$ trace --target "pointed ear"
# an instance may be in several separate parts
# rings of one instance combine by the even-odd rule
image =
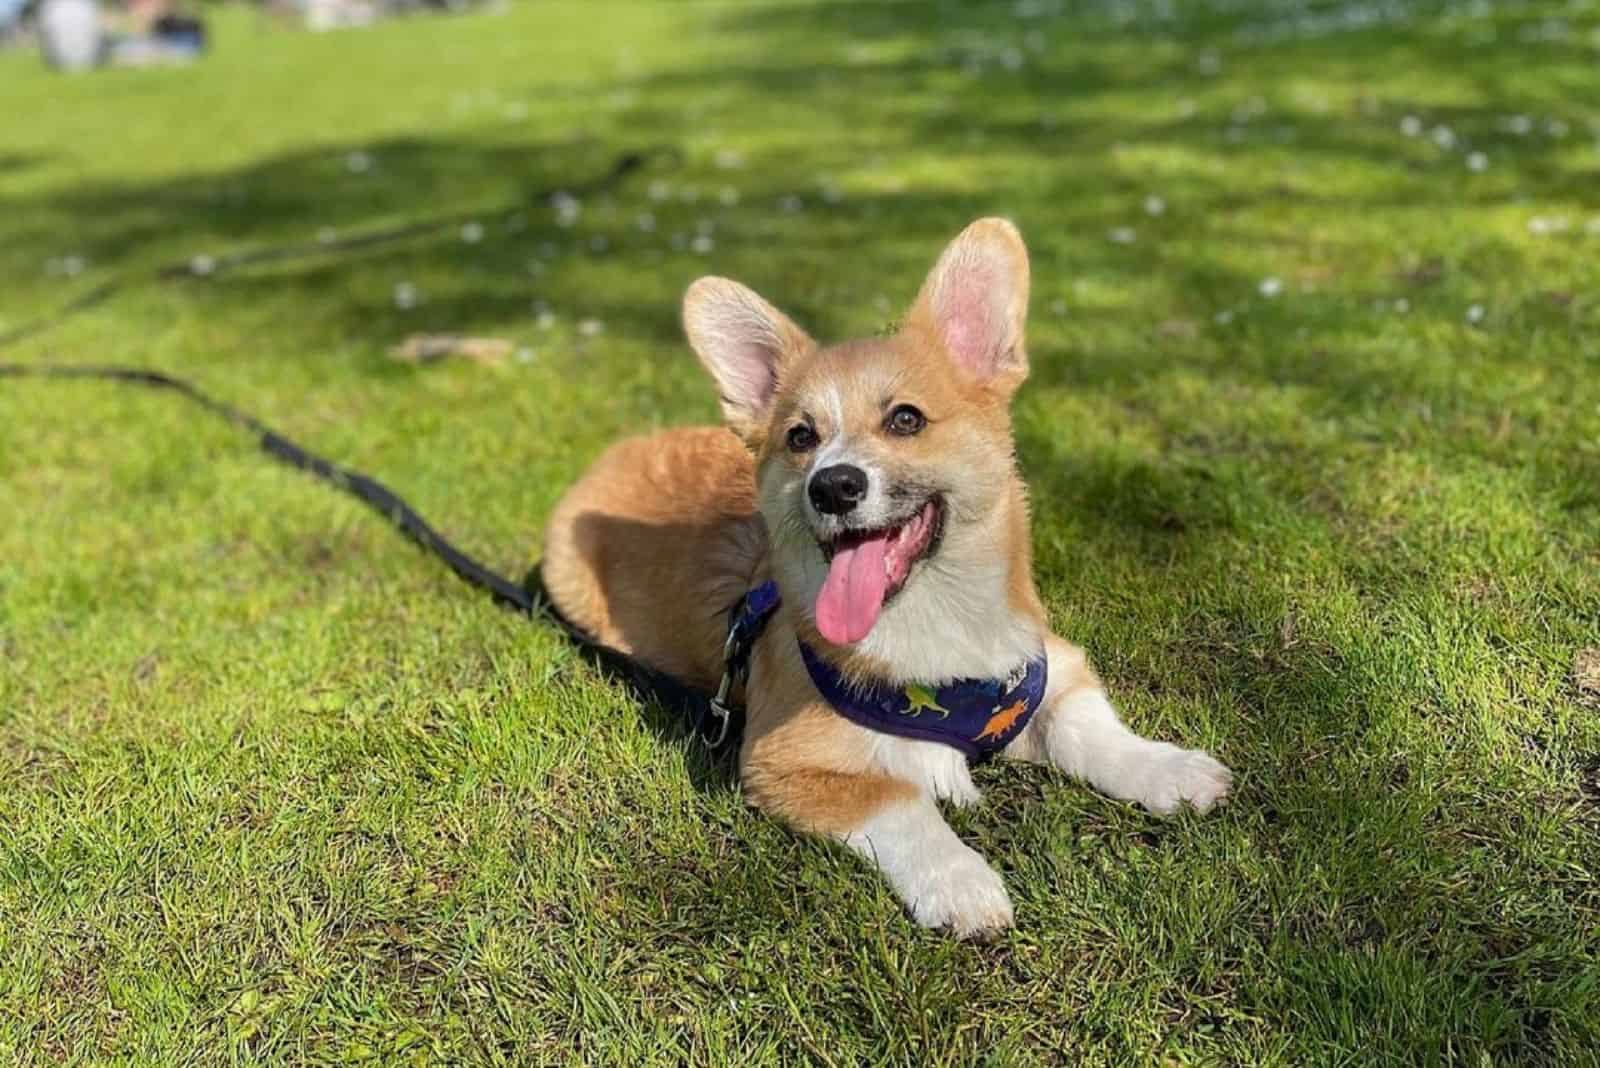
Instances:
[[[1026,248],[1015,226],[1003,218],[986,218],[973,222],[947,246],[924,283],[907,321],[932,335],[965,374],[983,383],[1000,380],[1014,388],[1027,374],[1024,334],[1029,290],[1029,267]]]
[[[783,314],[745,286],[724,278],[702,277],[689,286],[683,301],[683,319],[689,343],[718,386],[724,417],[734,430],[747,437],[761,429],[783,365],[791,358],[810,349],[814,344],[808,335]]]

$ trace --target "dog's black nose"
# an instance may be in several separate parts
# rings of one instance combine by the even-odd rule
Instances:
[[[811,477],[808,489],[810,500],[819,513],[834,515],[842,515],[851,511],[868,493],[868,475],[860,468],[847,464],[838,464],[817,471]]]

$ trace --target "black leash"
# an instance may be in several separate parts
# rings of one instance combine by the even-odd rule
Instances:
[[[0,378],[86,379],[118,382],[174,392],[256,436],[259,447],[277,461],[310,474],[358,500],[382,516],[418,545],[442,559],[461,579],[489,593],[496,602],[532,618],[543,619],[562,629],[594,665],[629,685],[640,697],[654,697],[665,705],[677,707],[688,717],[693,732],[713,749],[738,737],[739,714],[726,704],[726,687],[714,698],[693,689],[674,678],[599,643],[562,616],[546,594],[536,566],[523,585],[511,581],[453,545],[400,496],[374,478],[343,467],[300,446],[239,409],[218,400],[188,382],[162,372],[121,366],[0,364]],[[743,673],[757,631],[748,632],[742,601],[730,626],[730,639],[725,653],[730,674]]]

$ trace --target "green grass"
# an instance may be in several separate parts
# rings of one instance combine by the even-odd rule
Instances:
[[[91,383],[0,381],[0,1060],[9,1063],[898,1063],[1600,1064],[1600,694],[1574,667],[1600,633],[1600,6],[1580,1],[1490,10],[1420,1],[1364,7],[1378,25],[1335,24],[1343,7],[1266,4],[781,5],[520,5],[501,15],[398,21],[359,33],[299,35],[234,9],[217,14],[215,54],[191,69],[53,77],[29,54],[0,55],[0,334],[114,277],[127,283],[111,300],[0,351],[4,361],[141,363],[186,375],[319,451],[387,480],[472,552],[521,575],[561,489],[616,435],[714,419],[714,395],[678,336],[677,296],[701,272],[740,277],[826,339],[874,331],[899,313],[943,242],[977,214],[1011,215],[1034,252],[1033,378],[1018,401],[1019,457],[1035,492],[1038,574],[1055,626],[1089,648],[1136,729],[1217,752],[1241,777],[1236,801],[1217,816],[1161,822],[1032,768],[982,768],[987,804],[953,819],[1008,879],[1019,928],[988,947],[913,929],[880,881],[853,857],[747,812],[726,766],[706,761],[670,717],[598,676],[552,632],[495,608],[358,505],[265,458],[238,432],[171,396]],[[187,280],[152,279],[170,261],[472,212],[485,228]],[[503,367],[398,365],[387,347],[419,329],[504,335],[527,352]],[[539,193],[592,180],[622,151],[669,148],[562,225]]]

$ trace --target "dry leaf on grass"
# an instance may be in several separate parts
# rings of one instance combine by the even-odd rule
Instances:
[[[1588,647],[1579,650],[1574,658],[1573,677],[1578,689],[1585,694],[1594,697],[1600,697],[1600,647]]]
[[[513,343],[505,339],[442,334],[414,334],[390,350],[391,357],[399,361],[417,364],[433,363],[450,357],[461,357],[483,365],[497,365],[503,363],[513,348]]]

